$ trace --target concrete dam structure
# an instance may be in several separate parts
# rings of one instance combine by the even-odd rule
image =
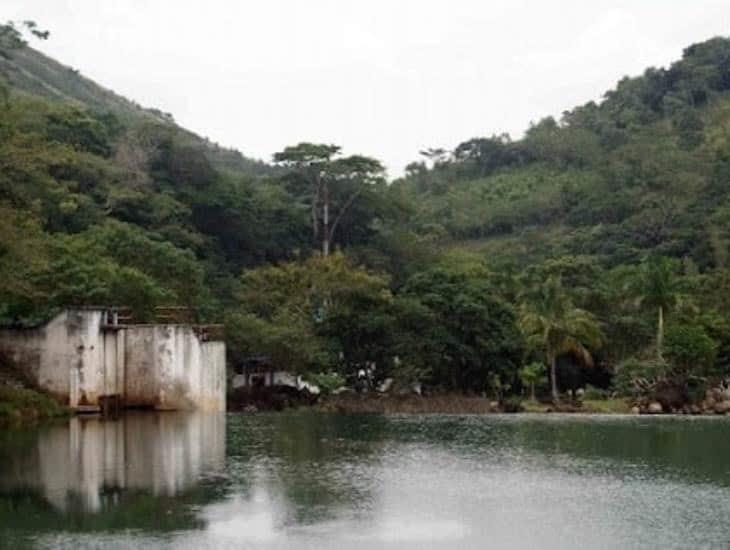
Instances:
[[[33,385],[52,394],[74,409],[81,411],[101,410],[111,404],[125,408],[152,408],[160,410],[188,410],[225,411],[226,365],[225,344],[215,330],[208,326],[169,322],[150,324],[135,324],[121,320],[117,310],[102,308],[67,309],[44,325],[34,328],[0,328],[0,354],[14,364]]]

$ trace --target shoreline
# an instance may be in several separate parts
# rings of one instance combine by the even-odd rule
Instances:
[[[565,413],[570,414],[632,414],[632,404],[624,399],[588,400],[577,403],[565,403],[558,405],[525,400],[521,402],[506,400],[502,403],[483,397],[446,394],[448,395],[426,397],[413,395],[396,396],[386,395],[362,395],[330,396],[322,399],[311,408],[325,412],[398,414],[522,414],[526,413],[543,414]]]

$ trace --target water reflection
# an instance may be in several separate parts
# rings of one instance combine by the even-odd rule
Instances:
[[[286,548],[481,548],[487,546],[510,548],[723,547],[730,543],[730,530],[725,527],[730,508],[730,425],[725,419],[663,419],[544,416],[367,416],[292,412],[283,414],[211,416],[160,415],[128,417],[118,422],[74,419],[69,425],[4,439],[0,433],[0,542],[30,539],[35,546],[56,547]]]
[[[8,444],[0,457],[0,492],[9,495],[25,492],[40,495],[58,511],[65,513],[94,513],[116,507],[127,494],[143,494],[155,497],[174,497],[192,487],[201,477],[223,469],[225,462],[225,416],[197,414],[131,414],[116,420],[79,417],[71,418],[68,423],[47,428],[14,446]]]

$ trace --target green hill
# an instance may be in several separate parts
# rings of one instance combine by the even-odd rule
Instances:
[[[416,207],[415,224],[444,232],[455,242],[500,258],[511,258],[522,264],[563,254],[590,255],[606,266],[639,261],[648,251],[693,260],[699,268],[727,267],[730,177],[728,162],[730,117],[730,46],[727,40],[719,38],[687,48],[683,58],[667,69],[649,69],[640,77],[624,79],[597,104],[592,102],[564,113],[559,122],[549,117],[531,126],[522,140],[512,141],[506,137],[478,138],[458,145],[450,156],[438,160],[430,170],[421,162],[409,166],[409,176],[395,183]]]
[[[691,46],[674,65],[622,80],[604,98],[532,125],[521,140],[501,135],[464,141],[451,151],[429,151],[428,161],[411,163],[405,177],[386,185],[378,175],[379,162],[359,156],[338,158],[336,149],[306,143],[279,156],[279,167],[263,163],[211,143],[177,125],[171,115],[138,106],[27,46],[0,51],[0,70],[7,93],[0,105],[0,322],[30,324],[67,304],[128,304],[144,317],[157,305],[173,304],[194,306],[203,320],[227,320],[232,361],[246,354],[265,353],[309,374],[335,369],[346,377],[376,356],[382,366],[399,357],[398,367],[383,367],[377,375],[424,380],[434,386],[473,392],[521,387],[518,367],[536,360],[598,366],[578,373],[604,387],[611,377],[628,392],[635,367],[655,385],[676,376],[716,376],[730,373],[730,58],[730,39],[717,38]],[[331,202],[333,245],[345,254],[318,260],[323,196]],[[543,340],[536,319],[548,320],[554,314],[561,338]]]
[[[59,62],[30,47],[23,47],[12,51],[8,57],[0,57],[0,72],[13,89],[70,105],[92,112],[101,113],[112,113],[127,124],[153,123],[171,127],[205,152],[212,164],[218,169],[260,175],[275,172],[274,168],[263,162],[246,157],[236,150],[222,147],[176,125],[172,115],[153,108],[145,108],[134,102],[127,99],[83,76],[78,71]]]

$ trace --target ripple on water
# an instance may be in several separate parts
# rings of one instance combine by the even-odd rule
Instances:
[[[29,540],[39,547],[310,548],[526,548],[682,548],[730,546],[730,466],[730,422],[712,418],[655,418],[547,415],[491,416],[376,416],[288,413],[207,417],[199,415],[161,415],[136,417],[116,422],[74,424],[0,440],[0,537],[11,544]]]

